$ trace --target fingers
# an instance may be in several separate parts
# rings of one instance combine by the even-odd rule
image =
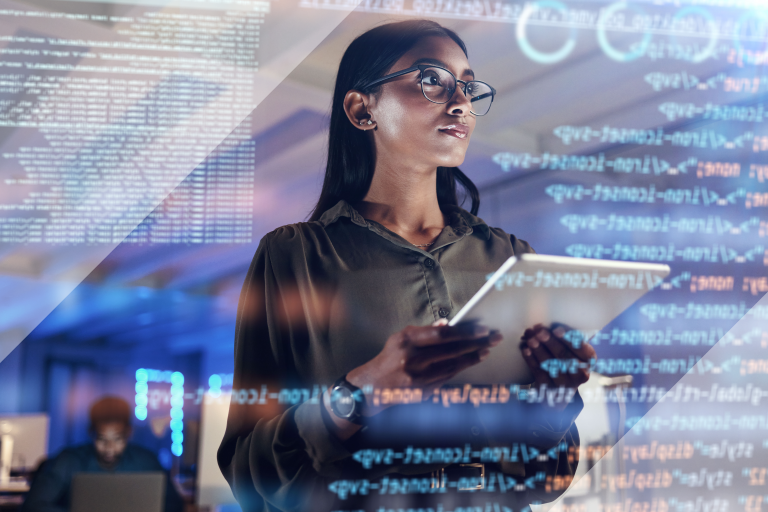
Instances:
[[[564,338],[568,328],[559,324],[552,332],[539,323],[532,328],[526,330],[521,345],[521,349],[528,349],[529,355],[525,358],[529,366],[533,365],[538,370],[542,370],[548,377],[550,383],[556,386],[576,387],[586,382],[589,378],[589,369],[588,364],[595,356],[595,351],[591,346],[585,343],[579,344],[578,348]],[[539,372],[535,370],[534,375],[538,375],[537,382],[542,383],[544,379]],[[555,367],[548,367],[554,363]],[[551,360],[550,364],[544,364]]]
[[[559,359],[571,359],[575,357],[575,355],[566,344],[567,342],[560,337],[556,336],[547,329],[541,329],[534,338],[542,343],[553,357]],[[531,342],[529,341],[529,347]]]
[[[420,373],[426,370],[429,366],[487,348],[496,346],[501,342],[502,338],[501,334],[497,333],[475,340],[456,342],[416,349],[406,363],[406,370],[416,373]]]
[[[569,327],[561,324],[553,324],[554,329],[552,331],[553,337],[558,340],[558,344],[567,348],[570,353],[574,355],[582,362],[579,366],[575,373],[569,374],[569,380],[568,385],[573,386],[578,386],[588,381],[590,376],[589,364],[596,359],[596,352],[592,346],[584,341],[581,335],[576,343],[566,340],[565,337],[568,331],[573,331]],[[573,357],[568,355],[558,356],[562,358]]]
[[[553,324],[552,334],[553,334],[563,342],[575,356],[583,361],[589,361],[597,357],[594,349],[590,344],[583,340],[582,336],[578,336],[578,342],[572,342],[565,339],[568,332],[574,330],[563,324]]]
[[[435,325],[423,327],[408,327],[402,331],[407,338],[410,346],[419,347],[424,347],[438,345],[450,342],[478,339],[489,335],[489,329],[474,322],[467,322],[458,324],[454,326],[444,325]]]
[[[537,332],[543,328],[544,328],[544,325],[539,323],[540,324],[536,324],[531,328],[529,328],[525,330],[523,335],[522,335],[521,339],[526,340],[534,336]]]
[[[565,340],[546,329],[542,329],[537,334],[536,338],[544,345],[553,358],[557,360],[570,362],[567,366],[556,369],[554,378],[550,372],[550,376],[556,386],[577,386],[585,382],[587,379],[581,380],[581,375],[589,371],[582,368],[584,362],[580,360],[576,361],[573,359],[577,359]]]
[[[526,346],[523,346],[521,350],[524,359],[528,365],[534,377],[535,383],[540,386],[544,384],[550,385],[552,381],[547,373],[542,369],[541,365],[534,355],[532,350]]]
[[[489,348],[485,348],[431,365],[427,370],[418,377],[418,381],[423,383],[424,386],[434,385],[440,382],[446,381],[462,371],[484,360],[489,356],[491,352]]]
[[[552,355],[544,344],[547,342],[551,341],[551,336],[547,329],[539,329],[535,335],[528,338],[526,343],[528,348],[532,351],[533,356],[540,364],[547,360],[552,358]]]
[[[547,374],[551,384],[558,386],[564,386],[568,384],[568,376],[566,372],[558,366],[552,369],[545,366],[545,362],[552,360],[551,363],[558,363],[557,359],[573,359],[573,355],[557,340],[552,336],[548,329],[540,328],[536,335],[527,340],[527,347],[531,350],[533,359],[539,364],[543,371]]]
[[[525,341],[541,333],[542,330],[548,331],[556,341],[556,343],[548,343],[547,347],[556,358],[566,359],[574,357],[582,361],[587,362],[596,358],[596,352],[592,346],[578,338],[572,342],[567,339],[567,333],[574,330],[563,324],[554,323],[551,329],[547,329],[541,324],[537,324],[532,328],[526,330],[522,338]]]

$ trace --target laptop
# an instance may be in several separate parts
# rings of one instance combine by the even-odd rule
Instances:
[[[125,472],[123,473],[77,473],[73,476],[71,498],[71,512],[163,512],[165,496],[166,476],[163,472]]]

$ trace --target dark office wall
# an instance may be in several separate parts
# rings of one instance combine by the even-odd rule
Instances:
[[[30,337],[17,347],[0,365],[0,414],[10,414],[43,412],[49,414],[50,422],[48,453],[52,455],[67,446],[89,441],[88,426],[88,413],[92,402],[105,395],[116,395],[124,398],[133,406],[135,395],[135,373],[137,368],[146,367],[183,372],[185,376],[185,389],[195,393],[201,382],[201,369],[204,363],[202,353],[196,352],[181,354],[169,353],[159,340],[134,347],[79,346],[61,338],[37,339]],[[166,431],[161,437],[157,437],[146,423],[134,418],[134,441],[158,453],[164,448],[170,447],[170,431]],[[186,428],[185,449],[183,464],[194,465],[196,455],[196,427]],[[199,409],[190,400],[184,407],[185,422],[196,423],[199,418]]]

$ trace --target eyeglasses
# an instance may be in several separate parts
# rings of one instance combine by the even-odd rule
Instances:
[[[461,84],[461,89],[465,96],[469,98],[471,103],[470,112],[477,116],[482,116],[488,113],[494,98],[496,90],[485,82],[473,80],[469,81],[458,80],[449,70],[438,66],[421,64],[387,75],[367,84],[363,90],[367,90],[403,75],[419,70],[421,74],[420,83],[423,94],[430,102],[441,104],[447,103],[452,97],[458,84]]]

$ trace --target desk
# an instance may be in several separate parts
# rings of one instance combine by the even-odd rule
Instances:
[[[30,488],[27,479],[22,477],[12,477],[9,482],[4,483],[0,482],[0,493],[24,493],[28,492]]]
[[[11,477],[11,481],[4,483],[0,483],[0,512],[17,512],[20,508],[24,500],[26,494],[29,490],[28,480],[23,477]]]

